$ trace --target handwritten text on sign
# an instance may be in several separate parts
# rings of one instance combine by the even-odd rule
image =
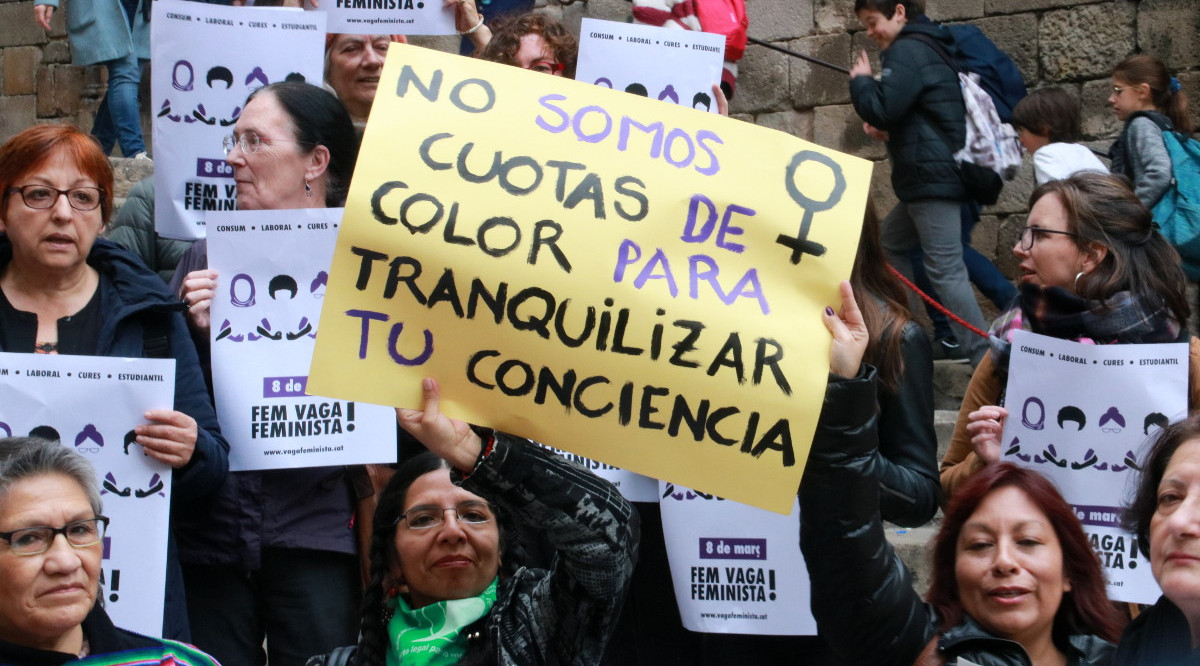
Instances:
[[[790,510],[824,392],[829,340],[819,314],[836,296],[835,284],[849,274],[870,175],[869,164],[769,130],[584,84],[396,44],[388,57],[338,240],[310,378],[310,391],[341,398],[418,407],[420,376],[435,376],[443,383],[446,412],[618,466],[780,512]]]

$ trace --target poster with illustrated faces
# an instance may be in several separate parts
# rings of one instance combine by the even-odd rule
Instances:
[[[304,9],[326,14],[328,31],[332,33],[361,34],[449,35],[457,34],[453,4],[447,6],[443,0],[315,0],[304,0]]]
[[[1050,478],[1074,508],[1106,574],[1109,598],[1122,602],[1153,603],[1161,596],[1149,563],[1137,548],[1135,536],[1120,526],[1123,509],[1136,483],[1149,442],[1169,423],[1186,416],[1188,389],[1188,344],[1084,344],[1018,330],[1012,340],[1010,370],[1004,406],[1008,410],[1001,441],[1001,459],[1038,470]]]
[[[691,631],[706,633],[770,635],[817,635],[817,628],[810,609],[810,588],[807,570],[799,545],[799,503],[795,500],[790,514],[779,514],[665,482],[658,483],[663,531],[677,604],[684,627]]]
[[[721,82],[725,37],[717,34],[583,18],[581,30],[576,80],[717,114],[718,110],[712,86]]]
[[[170,0],[153,2],[151,100],[155,170],[155,227],[160,236],[193,240],[205,237],[206,217],[210,212],[235,210],[237,187],[233,165],[227,161],[222,140],[233,133],[249,93],[270,83],[294,79],[322,85],[325,30],[325,14],[282,8],[239,7]],[[270,144],[271,140],[286,141],[295,137],[262,135],[259,158],[286,146]],[[281,127],[271,132],[287,132]]]
[[[34,436],[57,441],[88,459],[95,469],[103,514],[111,520],[102,544],[98,594],[115,625],[144,635],[159,636],[162,631],[172,476],[171,467],[146,455],[135,439],[134,427],[147,423],[143,416],[148,409],[173,409],[175,366],[174,359],[130,359],[84,356],[0,353],[0,436]]]
[[[394,462],[396,458],[396,420],[393,408],[309,395],[306,391],[308,372],[342,209],[310,209],[218,212],[209,216],[208,265],[219,274],[211,311],[211,354],[215,403],[223,433],[230,444],[230,470],[235,471]]]

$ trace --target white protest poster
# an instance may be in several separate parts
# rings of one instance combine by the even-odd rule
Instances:
[[[230,470],[237,471],[388,462],[396,461],[396,422],[393,408],[311,396],[305,392],[310,361],[342,209],[312,209],[222,212],[212,214],[208,240],[209,266],[220,274],[211,313],[213,383],[218,417],[230,446]]]
[[[1165,425],[1187,414],[1188,376],[1188,347],[1187,343],[1090,345],[1019,331],[1014,334],[1005,404],[1008,412],[1001,443],[1002,459],[1038,470],[1051,478],[1075,510],[1103,567],[1111,600],[1152,604],[1161,596],[1147,561],[1137,549],[1135,536],[1120,527],[1121,513],[1130,490],[1136,482],[1143,445]]]
[[[546,446],[549,450],[586,468],[596,475],[612,483],[621,493],[624,498],[632,502],[656,502],[658,498],[658,480],[598,461],[578,454],[552,447]]]
[[[151,636],[161,636],[162,629],[172,474],[170,467],[145,455],[134,439],[133,428],[146,422],[142,415],[149,409],[173,409],[175,363],[174,359],[129,359],[83,356],[0,353],[0,436],[36,436],[56,440],[85,456],[95,467],[105,514],[111,520],[103,545],[100,580],[106,611],[116,625]]]
[[[234,210],[236,190],[232,167],[225,162],[222,140],[232,132],[249,93],[267,84],[295,78],[322,85],[325,21],[324,13],[308,13],[293,9],[244,7],[164,0],[153,2],[151,100],[153,127],[156,231],[164,237],[192,239],[205,237],[205,217],[211,211]]]
[[[791,513],[783,515],[660,481],[660,504],[664,536],[677,604],[684,627],[691,631],[706,633],[772,635],[816,635],[817,628],[810,610],[810,588],[807,570],[799,545],[799,501],[794,502]]]
[[[711,86],[720,83],[725,43],[724,35],[583,18],[575,80],[594,84],[688,107],[717,113],[717,106]]]
[[[317,10],[327,15],[327,30],[332,33],[363,34],[448,35],[457,34],[453,5],[447,8],[441,0],[320,0],[315,8],[311,0],[307,0],[304,4],[306,10]]]

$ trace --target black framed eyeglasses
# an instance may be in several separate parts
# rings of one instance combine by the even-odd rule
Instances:
[[[1064,235],[1076,238],[1080,236],[1073,232],[1044,229],[1036,226],[1025,226],[1020,237],[1019,244],[1023,251],[1030,251],[1037,239],[1044,234],[1053,234]]]
[[[73,548],[85,548],[99,543],[104,537],[110,519],[104,516],[97,516],[94,518],[81,520],[68,523],[62,527],[36,526],[0,533],[0,538],[8,542],[13,553],[22,556],[30,556],[40,554],[49,550],[57,534],[62,534]]]
[[[28,207],[34,209],[49,209],[55,205],[59,197],[65,195],[69,204],[74,210],[87,211],[93,210],[100,206],[104,192],[102,188],[87,186],[64,189],[59,189],[45,185],[35,184],[9,187],[8,194],[19,193],[24,204]]]
[[[406,521],[409,529],[416,530],[426,530],[441,526],[445,521],[445,512],[453,511],[459,523],[475,527],[484,525],[494,520],[494,514],[489,504],[483,501],[472,500],[461,503],[454,507],[417,506],[402,514],[397,518],[396,523]]]
[[[228,156],[235,146],[239,147],[246,154],[254,154],[263,146],[269,146],[274,143],[293,143],[308,146],[314,145],[309,142],[281,139],[266,139],[251,129],[239,135],[235,132],[225,136],[222,141],[225,155]]]

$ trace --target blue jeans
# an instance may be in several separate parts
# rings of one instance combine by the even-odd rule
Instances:
[[[980,292],[1001,310],[1007,308],[1017,294],[1017,290],[989,259],[981,254],[971,246],[971,236],[973,229],[979,218],[980,206],[974,202],[964,202],[961,207],[963,259],[970,280]],[[940,302],[942,302],[925,272],[921,252],[914,252],[910,256],[915,284],[926,293]],[[950,338],[955,337],[950,327],[949,318],[925,302],[926,311],[933,325],[935,339]]]
[[[108,73],[108,89],[98,108],[92,132],[105,154],[110,154],[118,141],[124,156],[131,157],[146,150],[141,129],[138,95],[143,60],[139,60],[133,52],[126,57],[105,62]]]

